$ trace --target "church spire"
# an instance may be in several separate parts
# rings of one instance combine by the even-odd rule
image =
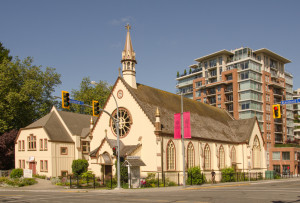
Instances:
[[[137,64],[136,60],[135,59],[135,53],[133,50],[130,34],[129,29],[130,31],[131,27],[128,23],[125,27],[127,29],[127,33],[124,50],[123,49],[122,56],[122,61],[121,59],[122,67],[123,67],[122,70],[124,80],[132,87],[135,88],[137,88],[136,84],[135,71],[135,64]]]

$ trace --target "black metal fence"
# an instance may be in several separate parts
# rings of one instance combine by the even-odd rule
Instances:
[[[74,176],[70,176],[66,177],[62,177],[61,180],[62,184],[63,184],[70,187],[71,188],[94,188],[105,187],[105,186],[102,181],[94,176],[90,177]]]

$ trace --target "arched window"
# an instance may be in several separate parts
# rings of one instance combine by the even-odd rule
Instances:
[[[252,148],[253,156],[253,168],[260,168],[260,144],[257,136],[256,136],[253,143],[253,150]]]
[[[207,143],[204,150],[204,170],[210,170],[211,166],[210,164],[211,162],[211,156],[210,149]]]
[[[167,170],[175,170],[175,147],[173,141],[170,140],[167,145]]]
[[[192,143],[191,142],[188,144],[187,151],[187,167],[188,169],[194,167],[195,164],[194,163],[195,158],[194,155],[194,148]]]
[[[220,169],[226,168],[225,167],[225,152],[223,146],[221,145],[219,149],[219,163]]]
[[[236,151],[234,146],[233,145],[231,152],[231,163],[232,165],[236,163]]]

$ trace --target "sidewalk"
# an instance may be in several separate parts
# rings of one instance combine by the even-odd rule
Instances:
[[[235,182],[231,182],[212,184],[209,183],[201,185],[188,185],[185,187],[181,186],[165,187],[145,188],[131,189],[98,189],[100,188],[92,189],[71,189],[66,186],[61,186],[53,185],[50,180],[39,179],[37,178],[38,183],[34,185],[22,187],[0,187],[0,191],[20,191],[43,192],[74,192],[76,193],[81,192],[85,192],[108,193],[123,193],[146,192],[156,192],[160,191],[162,192],[167,191],[190,190],[195,190],[203,188],[203,189],[221,187],[230,187],[250,185],[261,184],[277,183],[282,182],[296,181],[300,181],[300,177],[293,178],[281,179],[265,180],[251,181]]]

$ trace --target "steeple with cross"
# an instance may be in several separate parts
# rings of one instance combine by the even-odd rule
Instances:
[[[123,49],[122,56],[122,61],[121,59],[122,66],[122,71],[124,80],[128,83],[131,87],[136,88],[136,83],[135,72],[136,74],[135,68],[135,64],[137,64],[136,60],[135,59],[135,53],[133,49],[131,40],[130,33],[131,26],[128,23],[125,27],[127,31],[127,33],[124,50]]]

